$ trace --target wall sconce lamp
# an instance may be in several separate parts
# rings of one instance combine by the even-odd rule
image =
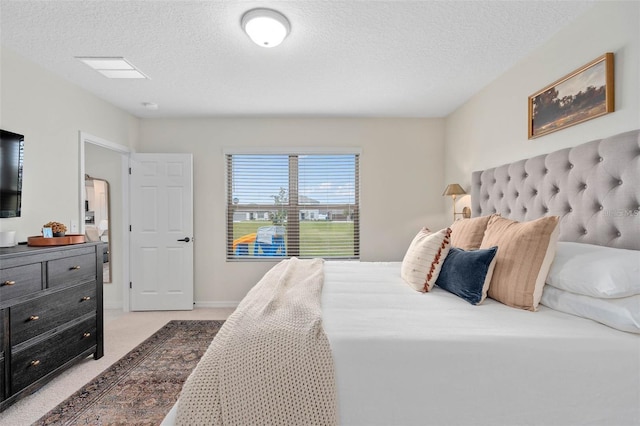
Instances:
[[[469,207],[464,207],[462,212],[456,213],[455,208],[456,197],[459,195],[463,195],[467,194],[459,184],[455,183],[453,184],[449,184],[445,189],[442,195],[445,196],[451,196],[453,200],[453,220],[455,221],[457,215],[461,215],[464,218],[471,218],[471,212]]]

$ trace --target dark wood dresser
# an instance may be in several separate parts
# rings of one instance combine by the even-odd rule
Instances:
[[[90,355],[97,359],[103,357],[103,280],[102,275],[103,243],[85,243],[74,245],[51,247],[39,247],[19,246],[8,248],[0,248],[0,412],[20,398],[32,393],[65,369]]]

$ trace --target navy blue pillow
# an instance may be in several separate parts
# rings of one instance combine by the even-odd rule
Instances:
[[[495,246],[490,248],[468,251],[454,247],[451,248],[444,262],[436,283],[440,287],[462,298],[472,304],[476,305],[482,302],[486,296],[493,269],[494,262],[492,263],[499,247]]]

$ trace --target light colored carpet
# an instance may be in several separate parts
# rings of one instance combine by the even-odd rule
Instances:
[[[187,319],[200,320],[226,320],[234,309],[195,309],[191,311],[143,312],[124,313],[119,311],[105,310],[105,328],[104,332],[105,348],[105,355],[97,361],[90,357],[80,362],[54,379],[37,392],[17,402],[0,414],[0,424],[15,426],[30,425],[56,406],[93,378],[119,359],[171,320]]]

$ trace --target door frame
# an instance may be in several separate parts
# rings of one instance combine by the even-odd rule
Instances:
[[[115,152],[121,154],[122,208],[121,212],[123,224],[130,224],[129,199],[129,159],[130,155],[133,151],[127,147],[90,134],[79,130],[79,207],[78,223],[80,233],[84,234],[85,230],[84,216],[85,194],[85,143],[89,143]],[[123,226],[122,233],[122,252],[115,255],[120,259],[122,266],[122,312],[130,312],[130,304],[129,283],[130,279],[129,268],[130,238],[129,231],[127,226]]]

